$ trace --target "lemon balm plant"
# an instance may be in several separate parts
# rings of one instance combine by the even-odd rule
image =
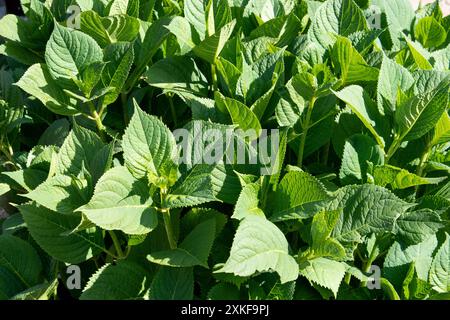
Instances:
[[[407,0],[275,0],[271,1],[211,0],[159,1],[121,0],[23,0],[22,7],[27,19],[9,14],[0,20],[0,227],[0,299],[60,299],[68,296],[84,299],[448,299],[450,287],[449,168],[450,119],[449,114],[450,18],[443,16],[437,1],[414,11]],[[78,266],[80,288],[70,286],[70,265]]]

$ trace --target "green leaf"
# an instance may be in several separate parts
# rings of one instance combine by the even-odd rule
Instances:
[[[381,166],[375,166],[373,170],[373,175],[375,184],[385,187],[386,185],[390,185],[392,189],[403,189],[415,186],[422,185],[433,184],[437,184],[447,179],[446,177],[433,178],[423,177],[418,176],[415,174],[411,173],[404,169],[399,168],[389,165],[385,165]]]
[[[261,187],[260,182],[255,182],[257,183],[252,183],[245,185],[236,203],[232,217],[232,218],[236,219],[241,220],[245,218],[250,215],[256,215],[260,216],[265,217],[264,212],[259,207],[259,202],[260,202],[259,198]]]
[[[433,289],[441,293],[450,291],[450,237],[448,233],[446,233],[446,239],[437,252],[431,264],[429,279],[430,283],[433,285]]]
[[[93,132],[78,125],[75,125],[72,130],[63,143],[58,154],[57,169],[57,173],[65,175],[72,175],[77,176],[82,172],[84,167],[86,168],[93,174],[93,168],[98,168],[99,164],[96,162],[99,161],[98,155],[104,152],[103,148],[104,144],[98,136],[98,135]],[[108,161],[108,159],[104,159],[104,161]]]
[[[196,166],[185,175],[180,178],[177,183],[169,193],[166,199],[166,204],[168,208],[176,208],[193,206],[217,200],[213,179],[214,179],[213,175],[214,167],[206,165]]]
[[[39,206],[34,203],[19,205],[19,209],[25,221],[31,235],[41,248],[54,258],[67,263],[79,263],[87,260],[104,250],[102,237],[99,231],[91,229],[67,235],[62,235],[69,233],[80,224],[81,217],[74,215],[63,215]]]
[[[247,106],[242,103],[238,101],[228,97],[224,97],[220,92],[215,92],[215,98],[216,104],[223,104],[228,111],[234,124],[244,131],[254,130],[254,137],[251,139],[257,139],[261,132],[261,125],[258,119],[254,113]]]
[[[282,284],[297,279],[298,275],[298,266],[293,257],[290,256],[288,250],[288,244],[282,232],[272,223],[262,217],[256,216],[249,216],[242,220],[235,235],[229,258],[223,267],[215,272],[232,273],[239,276],[249,276],[257,272],[266,272],[272,270],[278,273]]]
[[[151,66],[145,74],[145,80],[152,86],[176,92],[178,91],[192,93],[202,96],[206,96],[208,85],[206,78],[201,72],[192,58],[175,56],[160,60]]]
[[[359,241],[362,236],[367,235],[372,232],[392,232],[396,219],[413,205],[402,200],[386,189],[373,185],[366,184],[359,186],[349,186],[339,189],[335,194],[335,199],[326,205],[326,210],[336,210],[342,207],[343,211],[333,232],[333,237],[340,241],[348,242],[349,241]]]
[[[135,103],[135,109],[134,114],[123,136],[122,146],[124,153],[125,164],[132,174],[138,178],[145,177],[148,173],[158,177],[168,177],[167,166],[176,160],[176,143],[172,134],[165,124],[155,117],[147,114]]]
[[[342,279],[344,278],[346,271],[345,265],[339,262],[332,260],[324,258],[317,258],[300,264],[299,271],[300,275],[306,277],[310,282],[331,290],[336,298]]]
[[[150,253],[146,258],[151,262],[165,266],[178,267],[185,267],[202,266],[208,269],[208,259],[215,237],[215,219],[209,219],[196,226],[186,237],[177,248],[173,250]]]
[[[145,268],[134,262],[124,260],[126,261],[119,261],[116,265],[106,264],[95,273],[89,280],[80,297],[81,300],[135,300],[148,299],[151,277]]]
[[[215,62],[232,33],[236,24],[235,19],[233,21],[222,27],[221,29],[211,36],[208,37],[196,46],[193,48],[193,52],[199,57],[212,64],[215,64]]]
[[[191,25],[192,24],[202,39],[204,38],[206,33],[206,2],[208,1],[202,0],[186,0],[184,3],[184,15]]]
[[[194,283],[193,268],[181,268],[161,267],[154,277],[151,287],[151,292],[150,296],[152,300],[192,300],[194,292]]]
[[[397,242],[393,244],[387,253],[383,267],[383,276],[389,280],[396,287],[400,288],[407,273],[411,262],[415,262],[416,271],[419,279],[427,281],[432,260],[433,253],[438,244],[436,237],[433,236],[418,244],[408,246]]]
[[[108,171],[98,180],[92,199],[85,205],[77,209],[83,213],[91,221],[105,230],[120,230],[127,234],[136,235],[141,234],[145,234],[156,228],[158,220],[156,211],[152,206],[152,200],[149,196],[148,186],[144,181],[136,180],[126,168],[119,166]]]
[[[231,284],[227,283],[219,283],[212,287],[208,293],[208,300],[239,300],[240,298],[240,294],[239,289],[235,286]]]
[[[434,17],[425,17],[421,19],[416,25],[414,29],[414,34],[416,38],[425,48],[438,47],[446,41],[447,35],[446,31],[439,23]]]
[[[411,28],[411,25],[414,19],[414,11],[409,0],[398,0],[394,1],[388,0],[373,0],[371,4],[378,6],[381,10],[386,16],[387,27],[389,32],[390,39],[393,45],[393,50],[398,50],[402,45],[403,32],[409,32]]]
[[[399,64],[385,56],[384,56],[380,71],[377,89],[377,98],[379,110],[386,113],[395,111],[397,99],[398,91],[400,88],[404,93],[414,84],[414,80],[412,76],[408,71],[408,70]]]
[[[349,137],[344,146],[344,150],[342,159],[342,163],[339,174],[341,182],[344,185],[366,182],[367,181],[368,161],[376,165],[384,163],[384,153],[380,146],[376,144],[374,140],[367,136],[359,134]]]
[[[134,59],[134,51],[133,46],[129,43],[118,43],[107,46],[105,49],[105,61],[109,62],[104,69],[101,78],[105,87],[110,87],[115,88],[115,91],[108,93],[103,99],[103,104],[108,105],[114,102],[118,97],[122,90],[129,75]]]
[[[64,115],[74,115],[80,112],[76,108],[76,101],[68,97],[58,85],[56,81],[52,79],[46,64],[34,64],[29,68],[17,83],[20,88],[30,95],[35,97],[51,111],[57,114]]]
[[[331,55],[333,63],[339,72],[340,73],[343,84],[349,84],[357,82],[376,81],[378,78],[379,72],[376,68],[369,66],[361,55],[352,45],[351,41],[347,38],[339,36],[332,49]]]
[[[53,32],[47,45],[45,56],[49,71],[53,78],[72,88],[73,79],[77,78],[87,66],[103,60],[103,53],[99,45],[89,36],[79,31],[61,26],[55,22],[55,27]]]
[[[63,175],[57,175],[47,180],[41,184],[35,189],[24,196],[51,210],[64,214],[69,214],[74,212],[79,207],[87,202],[91,194],[91,190],[86,180]]]
[[[395,114],[395,120],[398,126],[398,132],[405,141],[415,140],[421,137],[432,129],[437,123],[448,106],[449,97],[448,93],[450,86],[450,78],[446,78],[440,83],[436,89],[428,92],[422,92],[419,97],[415,98],[409,103],[405,103],[399,106]]]
[[[27,169],[15,171],[5,172],[1,173],[14,181],[14,183],[18,185],[25,190],[29,192],[37,187],[46,180],[48,174],[41,170],[27,168]],[[13,187],[14,189],[14,185],[10,185]]]
[[[375,104],[361,86],[353,85],[345,88],[338,92],[333,92],[337,97],[346,103],[366,127],[372,134],[380,147],[384,150],[385,143],[380,131],[382,131],[377,127],[381,126],[380,122],[381,122],[379,114]]]
[[[273,213],[270,217],[270,221],[279,221],[295,219],[305,219],[310,217],[319,212],[320,208],[324,201],[330,198],[325,188],[319,180],[307,173],[298,171],[294,171],[286,174],[278,186],[276,192],[273,196],[271,210]]]
[[[334,44],[335,40],[334,35],[338,35],[347,36],[355,32],[367,30],[367,23],[361,9],[357,6],[353,0],[330,0],[323,3],[319,8],[315,14],[308,32],[308,38],[313,42],[319,43],[324,48]]]
[[[444,227],[444,224],[442,222],[438,213],[429,209],[422,209],[406,213],[399,218],[396,222],[396,231],[406,242],[414,244],[423,242],[430,237],[437,233],[438,230]]]
[[[0,235],[0,271],[5,270],[9,272],[20,285],[23,288],[28,288],[38,283],[41,278],[42,267],[42,263],[36,251],[28,242],[16,237],[8,235]],[[3,291],[4,287],[0,286],[0,291]],[[15,286],[12,282],[11,286]]]
[[[82,12],[80,19],[81,25],[81,30],[96,40],[101,47],[104,47],[112,43],[133,41],[138,36],[140,24],[138,20],[130,16],[124,15],[117,15],[106,17],[101,17],[93,11]]]
[[[429,63],[430,54],[427,50],[422,47],[419,43],[411,41],[410,39],[406,38],[405,38],[408,47],[418,68],[425,70],[431,70],[432,66],[430,62]]]

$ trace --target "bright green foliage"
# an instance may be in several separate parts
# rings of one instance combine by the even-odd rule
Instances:
[[[159,300],[308,299],[400,299],[409,300],[450,299],[450,115],[450,17],[444,17],[437,1],[414,11],[409,0],[162,0],[21,0],[26,18],[8,14],[0,20],[0,299],[30,300],[41,299]],[[81,290],[71,290],[67,268],[75,263],[82,274]],[[74,4],[82,10],[78,17],[68,14]],[[381,289],[372,289],[372,281],[380,280]]]

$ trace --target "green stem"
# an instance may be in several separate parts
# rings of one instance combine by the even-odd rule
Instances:
[[[124,257],[124,254],[122,249],[118,238],[114,231],[110,230],[109,233],[114,245],[116,251],[118,255],[119,260],[120,259]]]
[[[128,111],[127,102],[127,95],[124,93],[122,93],[121,96],[121,101],[123,113],[123,118],[125,125],[127,125],[129,121]]]
[[[395,138],[388,151],[386,155],[385,162],[387,164],[388,164],[392,157],[396,152],[400,146],[401,142],[401,139],[397,138]]]
[[[313,96],[309,102],[307,111],[306,118],[303,124],[303,130],[300,142],[300,145],[298,153],[298,161],[297,165],[301,168],[303,164],[304,150],[306,141],[306,137],[309,129],[309,125],[311,120],[312,111],[314,107],[314,105],[316,101],[316,97]]]
[[[171,113],[175,128],[177,128],[178,124],[176,111],[174,106],[173,99],[172,95],[169,95],[168,97]]]
[[[383,290],[388,296],[390,299],[391,300],[401,300],[400,297],[397,292],[393,286],[389,281],[384,278],[381,278],[380,280],[380,284]]]
[[[423,171],[425,167],[425,164],[428,160],[430,153],[430,149],[431,148],[427,147],[425,152],[423,153],[421,157],[420,162],[417,168],[416,173],[418,176],[422,176],[423,175]]]
[[[98,113],[95,106],[92,101],[89,101],[88,104],[90,109],[91,115],[95,122],[97,127],[98,132],[103,141],[104,139],[105,141],[105,127],[102,122],[101,118]]]
[[[374,248],[373,248],[367,261],[363,261],[362,271],[365,273],[367,273],[369,272],[373,262],[375,261],[378,256],[379,251],[378,250],[378,246],[374,244]],[[361,281],[361,287],[365,287],[367,286],[367,282],[365,281]]]
[[[164,223],[168,241],[171,249],[175,249],[177,248],[177,244],[174,235],[171,218],[170,209],[166,208],[165,201],[167,194],[167,190],[161,189],[160,193],[161,195],[161,207],[162,205],[161,211],[163,215]]]
[[[218,90],[218,82],[217,77],[216,66],[213,62],[213,64],[211,64],[211,71],[213,86],[213,90],[214,92]]]
[[[349,285],[351,280],[352,275],[350,274],[352,273],[347,272],[344,278],[345,283]]]

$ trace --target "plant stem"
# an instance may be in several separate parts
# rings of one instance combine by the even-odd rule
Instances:
[[[371,252],[369,257],[367,261],[363,261],[362,271],[365,273],[367,273],[369,272],[373,262],[375,261],[378,256],[379,251],[377,245],[375,245]],[[361,281],[361,287],[365,287],[367,284],[367,282],[365,281]]]
[[[125,93],[121,93],[121,101],[123,112],[123,118],[125,126],[127,125],[129,121],[127,101],[127,95]]]
[[[167,194],[167,190],[162,188],[160,192],[161,196],[161,207],[162,205],[161,211],[163,215],[164,223],[167,236],[170,248],[172,249],[176,249],[177,247],[177,243],[176,243],[173,231],[170,212],[170,209],[166,208],[165,201]]]
[[[316,101],[316,97],[313,96],[310,101],[308,105],[308,107],[305,121],[303,124],[303,130],[300,142],[300,145],[298,153],[298,159],[297,166],[301,168],[303,164],[304,148],[305,148],[306,138],[308,131],[310,127],[309,126],[311,119],[312,111],[314,107],[314,105]]]
[[[216,65],[214,64],[215,63],[211,64],[211,71],[213,86],[213,90],[214,92],[218,90],[217,75],[216,69]]]
[[[114,245],[116,251],[118,255],[119,260],[120,259],[124,257],[124,254],[119,241],[117,237],[117,236],[114,231],[110,230],[109,233]]]
[[[88,104],[90,109],[91,115],[95,122],[97,127],[97,129],[102,140],[105,140],[105,134],[104,136],[105,128],[102,122],[101,118],[97,112],[96,108],[92,101],[89,101]]]
[[[169,95],[168,97],[171,113],[175,128],[178,126],[177,116],[175,108],[173,103],[173,99],[172,95]]]
[[[400,297],[397,292],[393,286],[389,281],[384,278],[381,278],[380,280],[380,284],[384,292],[389,296],[390,300],[400,300]]]

